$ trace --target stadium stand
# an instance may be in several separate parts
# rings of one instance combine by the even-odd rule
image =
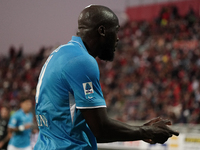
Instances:
[[[115,61],[112,63],[103,62],[99,61],[101,73],[101,82],[105,98],[106,99],[110,114],[122,121],[137,120],[144,120],[159,116],[170,118],[175,123],[200,123],[200,94],[199,80],[200,74],[199,70],[200,64],[199,42],[200,37],[199,33],[200,29],[199,18],[194,12],[192,8],[183,16],[179,15],[177,7],[173,6],[164,7],[156,20],[150,21],[130,21],[125,24],[119,34],[121,42],[119,46],[119,50],[116,53]]]
[[[158,116],[171,119],[174,124],[200,124],[200,47],[200,17],[195,8],[190,7],[185,14],[179,13],[180,9],[177,5],[165,5],[153,20],[130,20],[123,25],[119,33],[120,42],[118,46],[118,50],[115,53],[115,58],[113,62],[105,62],[97,59],[101,75],[101,85],[107,105],[109,115],[116,119],[126,122],[137,121],[143,121],[151,119]],[[13,112],[19,108],[19,100],[20,96],[26,94],[32,99],[34,105],[35,94],[35,90],[40,70],[44,61],[55,47],[42,47],[37,54],[24,55],[22,46],[18,49],[11,45],[8,56],[0,56],[0,108],[5,104],[9,104]],[[181,133],[189,129],[187,125],[187,129],[183,127]],[[194,130],[194,126],[189,127]],[[195,131],[199,131],[199,127]]]

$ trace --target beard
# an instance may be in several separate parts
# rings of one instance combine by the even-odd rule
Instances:
[[[98,57],[102,60],[109,61],[113,61],[114,57],[115,46],[112,46],[107,43],[105,45],[101,46],[99,52]]]
[[[114,57],[114,50],[111,51],[111,49],[103,49],[99,55],[97,56],[102,60],[109,61],[113,61]]]

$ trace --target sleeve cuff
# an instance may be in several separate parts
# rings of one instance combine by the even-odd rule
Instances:
[[[77,109],[87,109],[100,108],[106,107],[106,105],[102,105],[98,106],[94,106],[86,107],[82,107],[76,106]]]

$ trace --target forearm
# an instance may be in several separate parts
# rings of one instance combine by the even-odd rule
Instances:
[[[13,128],[9,127],[8,130],[11,132],[21,132],[27,129],[30,129],[31,128],[31,124],[27,124],[25,125],[21,125],[17,127],[11,127]]]
[[[8,131],[12,133],[13,132],[19,132],[20,131],[19,128],[15,127],[17,128],[8,128]]]
[[[81,110],[82,114],[90,128],[97,140],[97,142],[104,142],[125,141],[146,140],[150,140],[156,143],[161,143],[163,144],[167,139],[173,135],[178,135],[179,133],[168,128],[167,125],[169,125],[169,120],[165,120],[158,118],[159,119],[154,119],[147,123],[141,126],[132,126],[110,118],[107,115],[106,108],[99,108],[95,109],[85,109]]]
[[[97,142],[100,143],[110,142],[119,141],[129,141],[142,140],[144,139],[141,128],[140,126],[131,126],[129,125],[116,120],[110,119],[110,117],[104,126],[103,124],[103,128],[100,130],[100,134],[97,138]]]

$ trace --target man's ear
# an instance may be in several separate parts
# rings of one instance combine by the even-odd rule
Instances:
[[[106,33],[105,28],[102,24],[100,27],[99,25],[98,31],[101,36],[105,36],[105,31]]]

